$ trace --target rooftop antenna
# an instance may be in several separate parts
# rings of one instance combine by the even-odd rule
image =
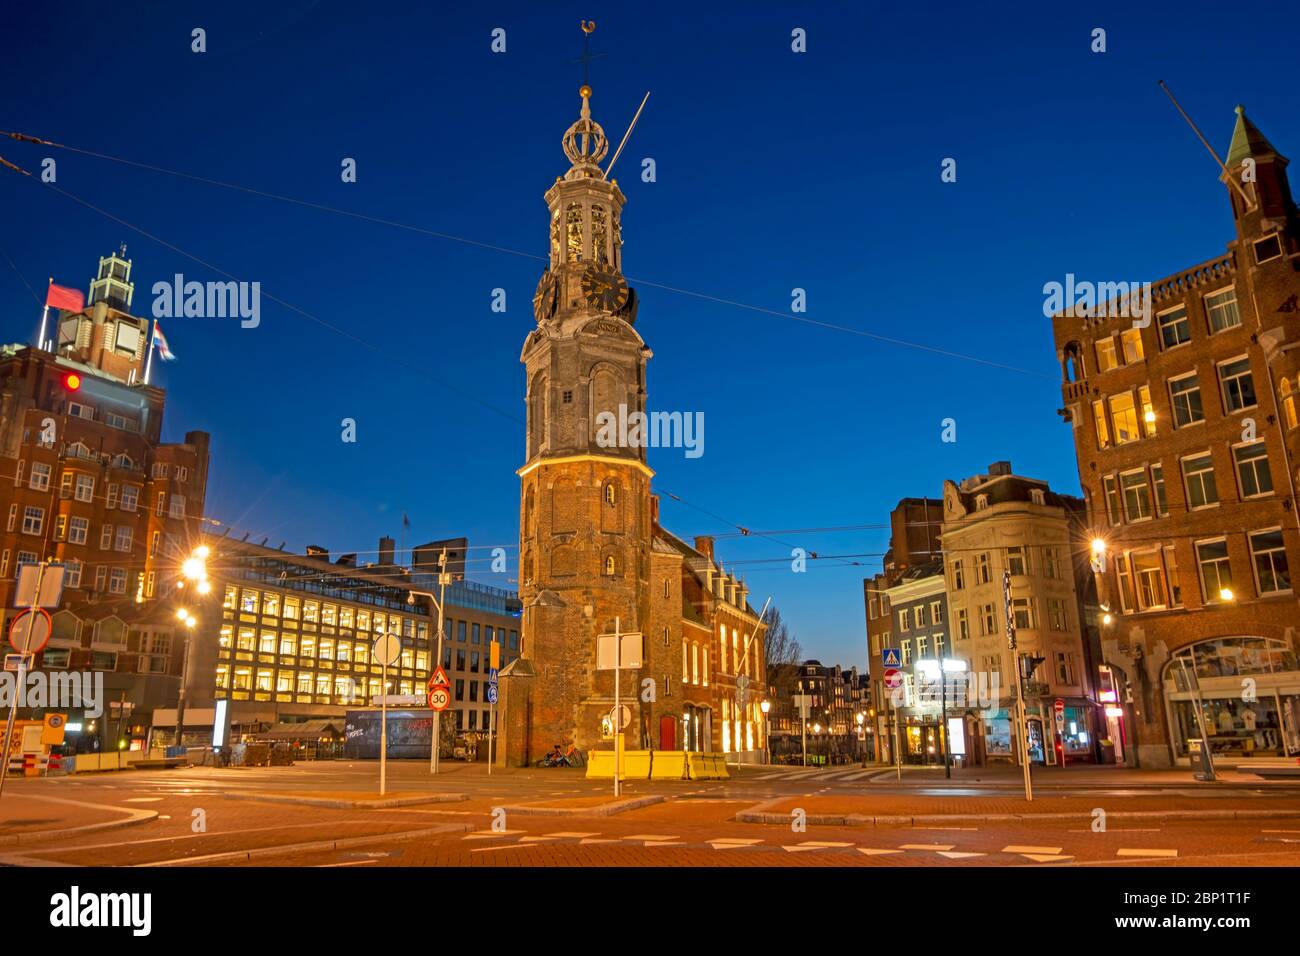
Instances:
[[[1231,184],[1241,197],[1247,208],[1253,209],[1255,205],[1238,181],[1238,177],[1232,174],[1209,143],[1191,118],[1181,106],[1163,80],[1159,80],[1159,85],[1198,138],[1201,143],[1214,159],[1222,171],[1224,179]]]

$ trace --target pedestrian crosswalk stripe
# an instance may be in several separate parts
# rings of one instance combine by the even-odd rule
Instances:
[[[981,857],[987,854],[980,852],[943,851],[940,851],[939,855],[952,859],[968,858],[973,857]]]
[[[898,854],[904,852],[900,849],[889,849],[863,848],[859,847],[858,850],[868,856]]]
[[[520,842],[540,842],[558,839],[558,837],[548,836],[529,835],[520,838]]]
[[[648,834],[637,834],[624,837],[623,839],[629,841],[645,841],[650,842],[665,841],[669,841],[677,839],[676,835]]]
[[[751,846],[763,842],[761,839],[747,838],[719,838],[708,841],[715,849],[724,849]]]
[[[809,846],[799,846],[783,845],[782,848],[788,852],[804,852],[819,849],[819,847]]]
[[[661,841],[646,841],[643,845],[647,847],[678,846],[685,845],[683,841],[663,840]]]
[[[485,839],[503,837],[516,834],[524,833],[524,830],[502,830],[498,831],[490,830],[481,830],[465,835],[462,839],[469,840]]]
[[[953,849],[955,845],[947,844],[907,844],[899,846],[901,850],[941,851],[948,851]]]
[[[813,847],[840,848],[854,846],[849,842],[825,841],[804,841],[800,846]]]
[[[1009,845],[1002,848],[1002,853],[1031,854],[1040,854],[1055,855],[1061,852],[1062,847],[1050,847],[1026,845]]]
[[[580,845],[600,844],[607,843],[619,842],[616,838],[585,838],[580,841]]]
[[[1028,853],[1024,853],[1020,855],[1037,862],[1043,863],[1048,862],[1058,862],[1073,859],[1073,855],[1059,855]]]
[[[1177,857],[1178,853],[1178,849],[1134,849],[1122,848],[1117,850],[1117,856],[1128,857]]]
[[[551,838],[562,838],[579,839],[589,837],[597,836],[599,832],[578,832],[562,831],[545,835]]]

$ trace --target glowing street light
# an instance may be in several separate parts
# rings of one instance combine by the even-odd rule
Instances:
[[[1222,601],[1226,602],[1230,602],[1234,600],[1234,592],[1228,587],[1222,587],[1219,591],[1219,596]]]

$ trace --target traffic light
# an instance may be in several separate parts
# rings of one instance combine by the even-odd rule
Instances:
[[[65,391],[70,392],[77,392],[81,386],[81,379],[80,375],[74,372],[69,372],[64,375],[62,380]]]

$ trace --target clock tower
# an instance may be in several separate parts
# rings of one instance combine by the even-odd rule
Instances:
[[[645,409],[648,348],[634,328],[638,299],[623,277],[621,219],[625,198],[615,181],[607,180],[599,165],[609,149],[605,132],[591,116],[592,88],[584,82],[580,90],[580,115],[561,140],[570,168],[547,190],[549,266],[540,278],[534,299],[535,327],[527,337],[519,360],[525,365],[526,423],[521,485],[519,588],[523,608],[521,657],[501,674],[500,760],[522,766],[539,760],[556,742],[585,749],[612,744],[608,719],[614,701],[613,672],[595,670],[597,637],[603,633],[643,631],[648,623],[648,582],[653,525],[646,448],[609,441],[619,429],[600,428],[602,412],[619,421]],[[631,709],[627,746],[639,746],[638,672],[622,671],[622,697]]]

